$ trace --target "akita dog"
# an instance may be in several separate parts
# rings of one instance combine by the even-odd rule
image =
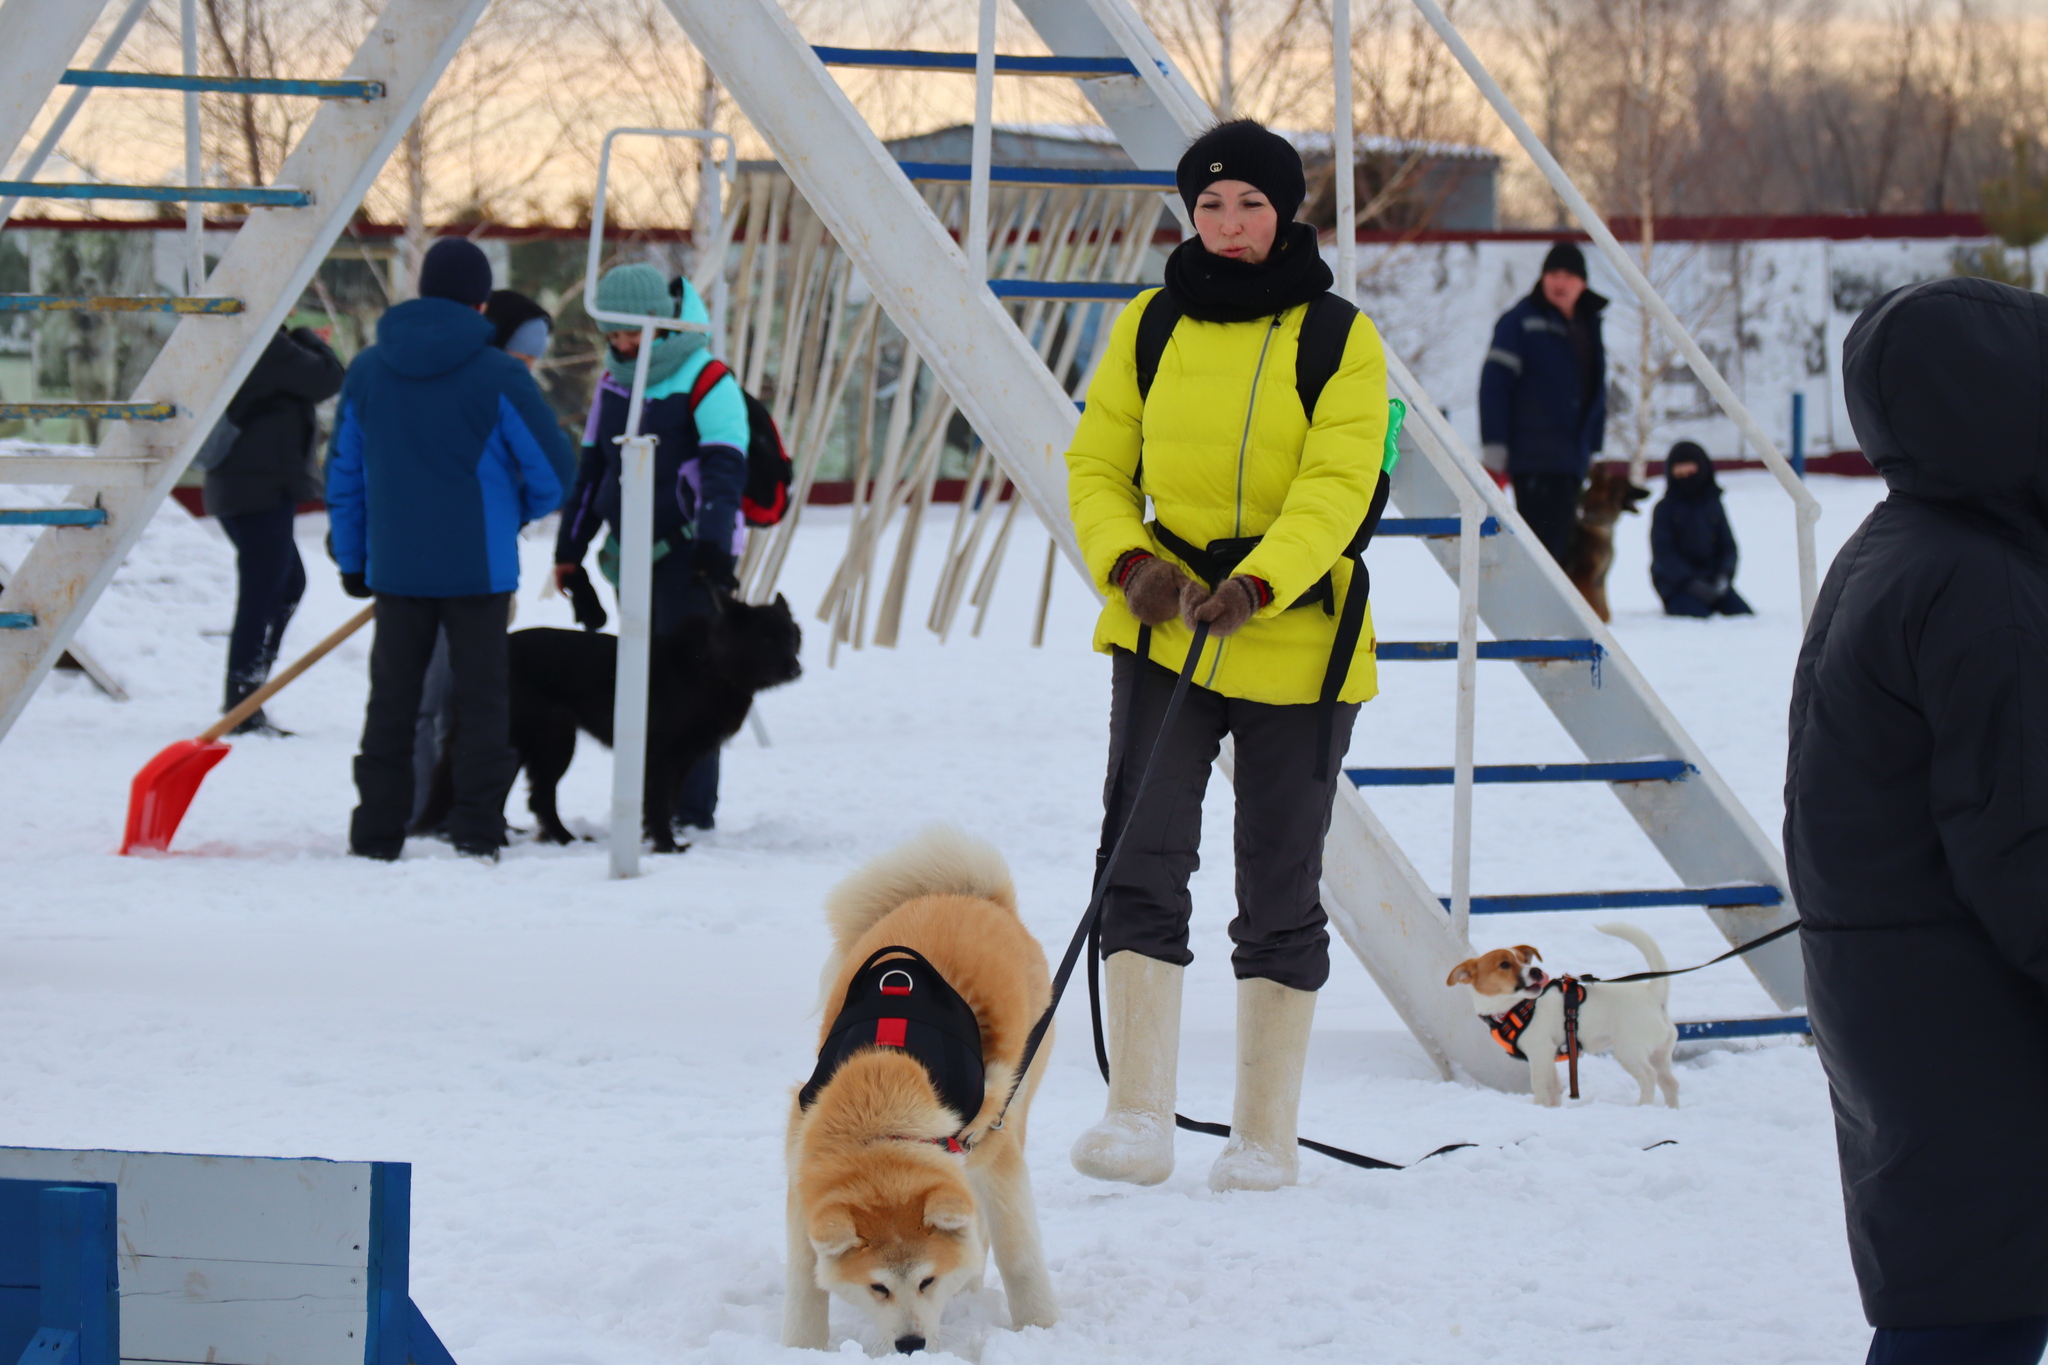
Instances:
[[[859,1306],[900,1352],[918,1351],[935,1339],[946,1302],[963,1289],[979,1287],[992,1248],[1014,1326],[1050,1326],[1057,1318],[1024,1156],[1027,1114],[1050,1051],[1049,1035],[1012,1100],[1010,1095],[1028,1035],[1050,1000],[1050,975],[1042,948],[1019,920],[1010,874],[997,850],[954,829],[937,825],[855,873],[827,897],[827,920],[835,943],[823,975],[825,1017],[818,1070],[792,1106],[787,1138],[789,1243],[783,1343],[791,1347],[827,1348],[829,1293]]]

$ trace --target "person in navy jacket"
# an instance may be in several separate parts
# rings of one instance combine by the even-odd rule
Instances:
[[[360,800],[351,821],[350,849],[362,857],[397,859],[413,807],[413,745],[422,683],[439,631],[447,634],[457,728],[452,755],[454,798],[446,829],[460,853],[494,858],[504,842],[503,804],[518,766],[509,741],[507,626],[519,576],[517,539],[521,526],[558,508],[573,469],[573,451],[526,366],[492,344],[496,328],[482,315],[493,285],[488,259],[466,239],[436,242],[422,261],[418,297],[388,310],[379,321],[377,343],[358,354],[343,381],[325,484],[333,553],[349,595],[378,599],[369,702],[355,776]]]
[[[1668,616],[1753,615],[1752,607],[1731,587],[1738,562],[1737,546],[1724,508],[1711,457],[1695,442],[1682,441],[1673,446],[1666,458],[1667,495],[1654,508],[1651,526],[1652,580]]]
[[[1519,513],[1555,559],[1564,560],[1576,521],[1578,500],[1592,457],[1602,450],[1607,409],[1605,361],[1600,318],[1608,300],[1588,288],[1585,258],[1576,244],[1559,241],[1546,256],[1537,287],[1498,320],[1480,379],[1480,414],[1484,464],[1512,481]]]
[[[736,589],[735,565],[744,537],[741,516],[750,428],[745,398],[736,380],[713,360],[707,331],[660,331],[653,342],[639,432],[656,437],[652,631],[662,636],[686,619],[712,614],[719,595]],[[556,581],[566,589],[600,530],[607,532],[598,552],[599,569],[617,586],[621,453],[641,333],[635,329],[609,332],[605,367],[590,409],[575,486],[565,505],[556,544]],[[598,281],[597,308],[602,312],[708,322],[708,311],[686,279],[671,285],[657,267],[636,263],[615,267]],[[702,829],[714,828],[720,761],[716,749],[687,776],[676,799],[675,823]]]

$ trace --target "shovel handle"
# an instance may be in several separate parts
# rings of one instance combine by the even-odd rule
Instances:
[[[217,741],[260,709],[268,700],[366,624],[373,619],[375,608],[374,602],[333,632],[226,713],[213,725],[196,737],[197,743],[206,744]]]

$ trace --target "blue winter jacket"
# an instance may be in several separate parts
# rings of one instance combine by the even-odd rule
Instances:
[[[495,327],[480,314],[453,301],[423,297],[394,306],[379,321],[377,343],[356,355],[344,379],[328,461],[326,489],[333,556],[343,573],[362,572],[375,592],[404,596],[455,597],[514,591],[518,584],[517,531],[558,507],[574,470],[572,449],[534,380],[521,362],[491,345]]]
[[[1569,320],[1542,296],[1540,286],[1498,319],[1479,383],[1482,443],[1507,447],[1509,474],[1560,474],[1583,478],[1594,454],[1603,448],[1606,413],[1606,379],[1599,315],[1607,300],[1588,290],[1574,308],[1590,328],[1590,356],[1595,372],[1590,403],[1580,403],[1585,387]]]

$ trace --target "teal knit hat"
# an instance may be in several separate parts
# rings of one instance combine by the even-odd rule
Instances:
[[[639,316],[676,317],[676,301],[670,294],[668,281],[657,267],[643,263],[614,267],[599,280],[596,297],[596,311]]]

